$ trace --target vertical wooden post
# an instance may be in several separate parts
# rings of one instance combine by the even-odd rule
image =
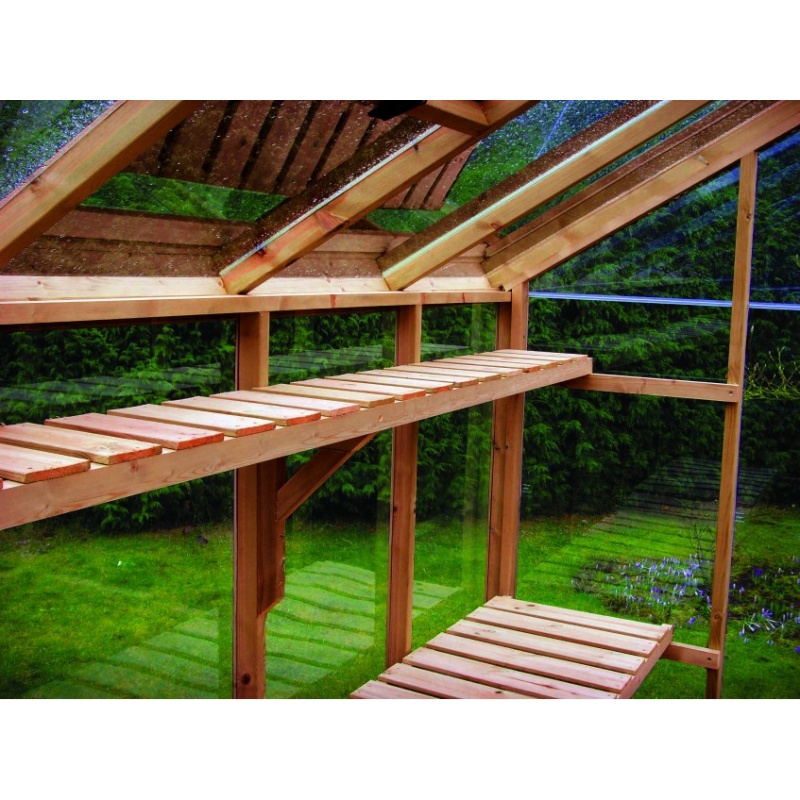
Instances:
[[[737,401],[726,405],[725,414],[720,488],[718,512],[709,641],[708,646],[721,652],[720,668],[707,670],[706,694],[708,698],[721,698],[724,653],[736,505],[740,439],[743,399],[742,393]],[[744,387],[745,359],[747,334],[758,159],[757,153],[750,153],[740,161],[739,193],[727,382]]]
[[[283,596],[284,525],[277,522],[277,491],[285,480],[285,458],[236,469],[234,488],[234,644],[233,689],[235,698],[264,698],[266,688],[265,665],[265,628],[267,611]],[[268,383],[269,313],[240,315],[237,330],[236,363],[236,388],[250,388]]]
[[[493,413],[492,454],[489,507],[489,528],[486,579],[486,599],[499,595],[514,595],[516,590],[518,533],[519,529],[524,419],[524,393],[494,401]],[[528,283],[524,282],[512,289],[511,303],[498,306],[497,348],[527,349],[528,309]]]
[[[418,445],[418,422],[394,428],[392,442],[391,510],[389,536],[389,565],[386,656],[388,666],[401,660],[411,650],[414,561],[414,548]],[[397,317],[395,363],[399,365],[419,361],[421,356],[422,308],[418,305],[398,308]]]

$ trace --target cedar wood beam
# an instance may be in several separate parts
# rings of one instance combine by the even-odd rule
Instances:
[[[452,214],[378,259],[388,285],[395,290],[403,289],[523,216],[533,208],[556,196],[704,105],[706,101],[638,101],[627,104],[500,183]]]
[[[706,698],[721,698],[725,642],[727,625],[729,589],[731,576],[742,414],[743,404],[741,400],[725,407],[725,414],[713,578],[712,582],[710,626],[708,648],[720,651],[721,662],[718,668],[707,670]],[[729,383],[743,384],[745,373],[745,355],[747,338],[757,181],[758,153],[752,152],[741,159],[740,172],[731,320],[727,379]]]
[[[677,195],[734,163],[748,153],[767,144],[800,124],[800,101],[754,101],[693,137],[685,137],[675,149],[653,163],[643,163],[641,170],[625,170],[624,178],[599,192],[585,189],[586,202],[570,201],[567,213],[553,218],[551,222],[487,259],[484,265],[492,286],[508,289],[523,281],[535,278]]]
[[[516,595],[518,545],[520,515],[523,451],[525,394],[521,393],[496,400],[493,404],[492,439],[485,594],[487,600],[497,595]],[[496,339],[497,349],[509,348],[527,350],[529,304],[527,284],[512,290],[512,303],[498,307]]]
[[[411,651],[415,531],[418,463],[418,420],[394,428],[392,432],[391,499],[389,539],[389,567],[387,601],[386,662],[389,666],[402,660]],[[422,312],[420,306],[398,309],[396,326],[395,363],[401,365],[421,361]]]
[[[284,531],[275,514],[278,487],[285,475],[285,458],[240,466],[234,474],[234,601],[233,652],[233,693],[236,698],[263,698],[265,694],[265,629],[267,610],[283,596]],[[269,333],[269,313],[241,315],[237,328],[236,353],[236,387],[248,389],[266,383],[268,376]]]
[[[121,101],[110,108],[60,151],[24,185],[0,203],[4,225],[0,229],[0,268],[109,179],[201,105],[200,101]]]
[[[734,403],[740,402],[742,395],[742,385],[733,384],[620,375],[594,373],[562,384],[564,388],[627,394],[633,394]]]
[[[377,141],[368,154],[372,167],[364,170],[365,153],[356,154],[361,166],[353,177],[352,159],[324,179],[332,189],[320,199],[316,199],[320,191],[320,186],[313,186],[290,201],[287,210],[280,206],[262,222],[261,228],[266,234],[254,240],[250,235],[223,249],[219,258],[220,262],[228,262],[220,274],[226,290],[232,294],[248,292],[286,266],[317,247],[336,233],[367,215],[389,198],[492,132],[531,106],[533,101],[518,101],[502,107],[504,113],[494,114],[489,124],[476,134],[463,133],[445,128],[435,128],[423,131],[398,148],[391,132]],[[272,232],[269,227],[276,218],[276,213],[286,217],[280,229]]]

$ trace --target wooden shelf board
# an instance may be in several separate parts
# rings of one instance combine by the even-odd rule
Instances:
[[[495,365],[468,371],[470,384],[439,392],[414,392],[420,396],[397,401],[390,395],[322,389],[306,385],[289,384],[218,394],[210,398],[188,398],[189,402],[210,410],[183,407],[181,401],[47,420],[45,425],[157,444],[167,449],[158,456],[106,465],[84,461],[86,472],[32,482],[18,471],[0,476],[11,481],[4,484],[0,499],[0,530],[124,497],[306,451],[325,447],[443,414],[589,375],[592,361],[584,356],[572,356],[555,367],[527,372]],[[298,413],[307,421],[277,425],[268,408],[277,406],[287,413]],[[449,377],[451,366],[435,361],[425,363],[425,367]],[[31,450],[40,458],[66,458],[52,453]],[[398,379],[392,368],[384,371],[390,384]],[[338,401],[318,397],[319,392],[340,397]],[[232,413],[240,409],[250,411],[253,415]],[[452,376],[463,377],[458,369]]]

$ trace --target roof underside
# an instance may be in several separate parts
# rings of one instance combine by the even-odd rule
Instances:
[[[283,278],[325,279],[355,278],[375,291],[433,288],[437,275],[477,287],[508,289],[547,270],[616,229],[800,124],[800,103],[793,101],[736,101],[712,104],[694,101],[641,101],[587,105],[502,101],[270,101],[148,102],[117,102],[0,204],[0,275],[194,277],[216,280],[230,295],[287,286]]]

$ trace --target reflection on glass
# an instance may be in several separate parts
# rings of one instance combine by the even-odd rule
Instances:
[[[6,100],[0,102],[0,199],[24,182],[50,158],[108,108],[114,101],[84,101]]]
[[[267,698],[343,698],[383,670],[385,655],[391,431],[381,432],[346,462],[288,521],[286,535],[286,597],[267,615]],[[394,312],[365,314],[275,318],[270,323],[270,384],[280,383],[391,366],[394,359]],[[293,475],[314,456],[313,451],[289,457],[288,474]]]
[[[415,557],[414,617],[412,631],[413,646],[418,647],[484,602],[488,513],[488,491],[491,457],[491,403],[431,418],[420,422],[417,492],[417,515]],[[479,305],[425,308],[423,314],[423,347],[427,360],[492,349],[495,332],[495,308]]]
[[[422,421],[419,427],[419,459],[414,577],[412,647],[418,647],[484,603],[487,542],[488,494],[491,455],[491,404],[485,404]]]
[[[329,479],[323,500],[318,493],[290,518],[286,530],[286,596],[268,614],[266,629],[267,698],[343,698],[382,671],[385,657],[388,538],[391,432],[382,432],[356,454]],[[289,461],[292,473],[300,466],[294,458]]]
[[[0,532],[0,697],[204,698],[231,697],[232,475],[223,473]],[[232,326],[224,323],[202,324],[0,334],[0,420],[6,424],[126,407],[194,394],[231,390],[233,373]]]

